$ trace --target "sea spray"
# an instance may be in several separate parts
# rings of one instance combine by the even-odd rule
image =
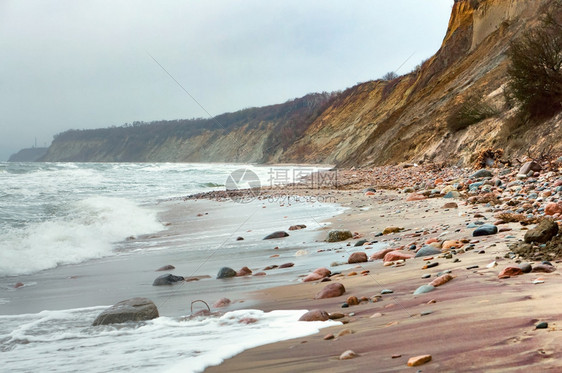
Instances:
[[[59,216],[51,220],[30,224],[23,228],[16,228],[8,229],[0,234],[0,276],[26,274],[62,265],[79,263],[87,259],[98,258],[112,254],[114,242],[120,241],[130,236],[155,232],[163,228],[162,224],[157,221],[157,211],[141,207],[132,201],[122,198],[100,197],[90,197],[67,206],[64,212],[59,211]]]

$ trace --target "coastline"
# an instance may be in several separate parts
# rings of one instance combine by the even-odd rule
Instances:
[[[261,372],[330,371],[347,372],[364,370],[385,372],[414,370],[407,366],[408,358],[430,353],[432,360],[422,366],[424,370],[437,371],[555,371],[561,356],[556,340],[560,338],[559,311],[562,301],[557,295],[562,283],[561,273],[526,273],[512,278],[497,278],[504,268],[525,263],[524,259],[506,256],[510,251],[508,245],[522,241],[528,227],[517,222],[503,223],[496,218],[499,209],[484,203],[468,204],[467,197],[454,199],[434,198],[406,201],[412,193],[400,193],[404,187],[415,184],[416,179],[406,183],[397,179],[404,186],[400,190],[378,191],[373,195],[367,195],[361,188],[374,182],[361,178],[362,182],[352,183],[343,190],[331,191],[348,211],[329,220],[332,228],[349,229],[372,241],[374,233],[391,226],[404,227],[402,231],[381,237],[397,249],[434,238],[439,242],[450,240],[463,240],[473,247],[448,259],[441,254],[435,256],[436,268],[422,269],[429,262],[423,258],[407,259],[403,265],[384,266],[380,261],[361,263],[330,279],[345,286],[346,292],[342,296],[326,299],[313,299],[327,283],[309,282],[271,288],[251,293],[251,298],[258,302],[258,308],[266,311],[276,309],[320,309],[332,313],[344,313],[343,325],[325,329],[315,335],[266,345],[246,351],[216,366],[207,368],[204,372]],[[466,225],[477,220],[498,224],[502,231],[493,235],[472,237],[473,229]],[[437,278],[437,274],[448,270],[454,279],[426,294],[413,295],[414,290]],[[371,298],[376,295],[380,296],[377,302],[362,302],[358,305],[342,309],[342,304],[351,296]],[[339,356],[346,350],[352,350],[359,356],[350,360],[339,360]],[[318,261],[317,266],[339,271],[326,262]],[[534,326],[541,321],[548,322],[548,329],[538,329]],[[344,335],[326,341],[323,336],[330,334],[336,335],[343,331]],[[370,271],[368,275],[349,276],[350,272],[366,271]],[[455,201],[457,208],[443,208],[445,203]],[[435,174],[420,173],[419,178],[435,178]],[[451,174],[441,187],[452,184],[454,178]],[[390,289],[393,293],[381,295],[383,289]],[[548,179],[560,178],[560,171]],[[529,261],[538,268],[540,261]],[[430,279],[421,277],[430,274]]]

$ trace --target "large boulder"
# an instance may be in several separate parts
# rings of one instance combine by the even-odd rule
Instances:
[[[378,251],[372,254],[370,258],[372,260],[379,260],[384,258],[386,254],[395,250],[396,249],[389,248]]]
[[[219,279],[221,279],[235,277],[237,276],[237,272],[231,268],[227,267],[224,267],[219,270],[219,271],[216,278]]]
[[[270,234],[263,238],[263,240],[267,240],[271,239],[282,238],[289,236],[289,234],[283,231],[277,231]]]
[[[353,234],[348,230],[333,230],[328,233],[327,243],[328,242],[335,242],[344,241],[349,239],[353,237]]]
[[[159,317],[157,306],[149,299],[145,298],[134,298],[122,301],[103,311],[94,321],[92,325],[94,326],[128,322],[135,322],[149,320]]]
[[[542,219],[536,227],[526,232],[524,238],[525,242],[530,243],[534,242],[541,243],[545,243],[549,241],[558,234],[559,228],[556,222],[550,219]]]
[[[367,254],[364,252],[355,252],[350,255],[348,259],[348,264],[352,264],[357,263],[367,262],[368,260]]]
[[[319,292],[316,294],[315,299],[322,299],[329,298],[338,297],[344,294],[345,292],[345,287],[340,283],[331,283],[325,287]]]
[[[176,276],[172,274],[165,274],[158,277],[154,280],[152,285],[154,286],[171,285],[177,282],[184,281],[184,277],[180,276]]]

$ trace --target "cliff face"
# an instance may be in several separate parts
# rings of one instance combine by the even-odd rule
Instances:
[[[102,136],[94,131],[77,131],[62,134],[56,138],[44,159],[54,161],[140,161],[303,162],[336,164],[342,166],[361,166],[427,160],[464,164],[472,162],[475,153],[484,148],[503,148],[508,155],[517,156],[552,143],[556,150],[562,150],[562,114],[547,121],[529,126],[514,125],[515,110],[505,105],[504,91],[509,63],[506,53],[510,44],[525,30],[538,23],[544,9],[552,0],[455,0],[446,35],[440,50],[417,70],[391,81],[373,81],[357,85],[337,95],[312,95],[280,105],[247,110],[216,117],[227,126],[218,126],[211,120],[182,124],[191,130],[180,129],[182,123],[149,126],[142,129],[144,134],[129,128],[120,128]],[[447,120],[458,105],[471,96],[483,97],[484,102],[497,108],[498,114],[462,130],[449,130]]]
[[[542,147],[547,140],[561,150],[560,116],[537,126],[531,130],[519,129],[515,134],[512,127],[514,112],[504,108],[505,100],[503,92],[507,81],[507,67],[509,63],[506,53],[511,41],[526,28],[540,19],[539,9],[546,1],[491,0],[485,1],[462,1],[455,1],[448,29],[441,48],[433,57],[424,63],[421,69],[389,82],[370,82],[355,87],[347,91],[311,125],[302,138],[284,156],[293,162],[299,160],[292,152],[303,147],[308,149],[305,161],[334,163],[344,166],[361,165],[377,165],[407,161],[431,160],[465,164],[472,162],[475,152],[487,147],[504,148],[508,154],[517,156],[534,147]],[[478,95],[499,109],[498,116],[473,125],[466,130],[455,132],[447,129],[447,119],[460,102],[470,95]],[[552,135],[543,137],[546,132]]]

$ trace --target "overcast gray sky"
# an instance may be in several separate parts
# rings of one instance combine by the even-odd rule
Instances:
[[[22,148],[32,146],[36,137],[38,146],[49,145],[54,134],[70,129],[97,128],[139,121],[201,117],[208,115],[167,76],[149,56],[153,56],[213,115],[250,107],[279,103],[313,92],[341,90],[360,82],[377,79],[387,72],[395,70],[413,54],[397,73],[407,73],[417,64],[437,51],[445,34],[453,0],[341,0],[291,0],[273,1],[259,0],[155,1],[133,0],[0,0],[0,161]]]

